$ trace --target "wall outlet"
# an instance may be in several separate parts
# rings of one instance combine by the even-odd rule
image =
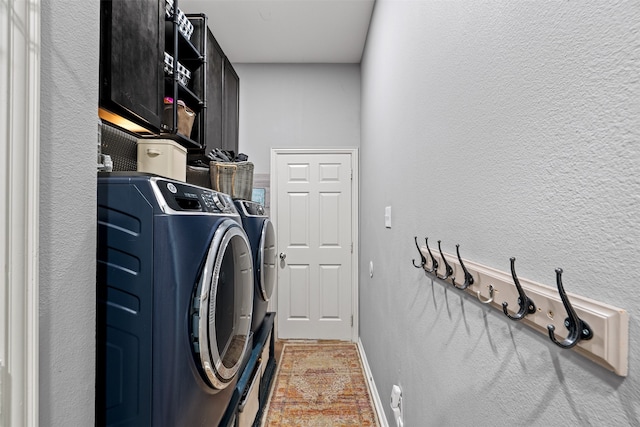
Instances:
[[[403,414],[402,389],[397,385],[393,385],[391,393],[391,400],[390,405],[392,409],[396,423],[397,427],[404,427]]]

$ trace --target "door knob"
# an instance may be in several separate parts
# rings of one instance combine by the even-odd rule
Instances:
[[[280,252],[279,257],[281,260],[285,260],[286,259],[286,255],[285,253],[281,253]]]

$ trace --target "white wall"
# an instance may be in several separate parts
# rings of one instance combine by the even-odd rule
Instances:
[[[378,0],[362,67],[362,141],[360,145],[359,66],[309,65],[235,65],[241,80],[241,114],[240,149],[253,157],[257,173],[268,173],[270,147],[317,146],[361,146],[361,268],[367,272],[369,259],[375,261],[375,278],[361,278],[361,335],[383,402],[394,382],[403,385],[407,425],[630,425],[640,423],[640,398],[638,310],[640,299],[632,274],[639,269],[640,211],[638,168],[640,161],[640,91],[637,66],[639,9],[636,3],[448,2]],[[44,1],[42,13],[42,66],[40,315],[40,422],[42,426],[94,425],[95,255],[95,152],[98,69],[98,1]],[[416,256],[412,239],[415,234],[442,239],[448,252],[460,242],[463,256],[506,271],[509,256],[517,256],[520,276],[552,285],[554,267],[564,267],[566,290],[627,309],[631,314],[630,374],[623,380],[572,352],[557,348],[542,335],[507,319],[462,293],[446,292],[442,283],[431,284],[410,262]],[[393,229],[384,229],[383,215],[385,205],[393,205]]]
[[[40,207],[40,394],[40,426],[94,426],[95,396],[95,326],[96,168],[99,32],[99,0],[42,0],[41,134]]]
[[[336,147],[358,147],[360,143],[360,66],[356,64],[233,64],[240,79],[240,114],[239,151],[245,153],[254,164],[254,174],[269,174],[270,148],[311,147],[315,148]]]
[[[362,65],[361,222],[361,269],[367,272],[370,259],[375,263],[375,277],[360,276],[361,336],[381,397],[388,396],[394,382],[404,388],[405,425],[640,425],[640,330],[638,320],[640,297],[634,273],[640,269],[640,83],[638,61],[640,49],[640,8],[637,2],[541,2],[405,1],[377,0]],[[554,268],[564,267],[564,284],[567,291],[626,309],[630,314],[629,376],[622,379],[572,351],[557,348],[546,336],[508,319],[501,313],[437,280],[434,284],[410,264],[417,256],[412,236],[443,240],[443,250],[452,254],[459,242],[463,257],[508,272],[509,257],[516,256],[518,275],[554,287]],[[384,229],[384,206],[393,206],[393,229]]]

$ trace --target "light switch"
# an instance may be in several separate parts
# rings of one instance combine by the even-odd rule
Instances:
[[[387,228],[391,228],[391,206],[387,206],[386,208],[385,206],[385,227]]]

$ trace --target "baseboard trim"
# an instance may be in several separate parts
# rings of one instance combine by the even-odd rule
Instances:
[[[384,412],[383,405],[373,378],[371,370],[367,360],[365,352],[360,338],[358,338],[357,344],[361,361],[372,400],[374,404],[380,427],[389,427],[389,425]]]

